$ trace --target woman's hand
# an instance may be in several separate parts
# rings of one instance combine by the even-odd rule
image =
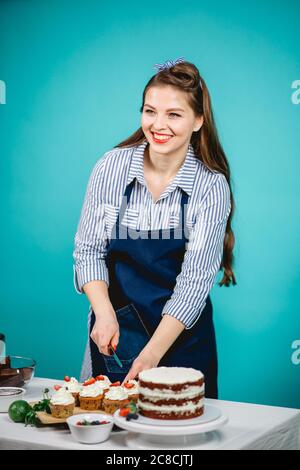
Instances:
[[[112,306],[108,305],[101,309],[101,313],[97,314],[95,313],[96,320],[90,336],[94,342],[97,346],[100,352],[106,355],[110,355],[108,348],[109,344],[111,344],[115,350],[119,341],[119,334],[120,336],[119,326],[115,312]]]
[[[154,354],[151,350],[145,349],[144,349],[134,361],[131,368],[122,383],[122,385],[123,385],[128,381],[138,376],[139,372],[152,368],[157,366],[161,358]]]

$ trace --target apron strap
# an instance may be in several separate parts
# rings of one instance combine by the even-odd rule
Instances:
[[[187,212],[188,206],[187,207],[189,195],[184,191],[182,189],[181,198],[181,226],[182,228],[186,227]]]
[[[135,180],[134,178],[131,183],[126,187],[124,194],[122,197],[122,200],[119,212],[117,217],[116,224],[116,232],[118,238],[119,236],[119,227],[120,221],[122,222],[126,209],[127,206],[130,199],[131,194]]]

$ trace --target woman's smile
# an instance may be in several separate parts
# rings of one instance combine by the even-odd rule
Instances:
[[[165,134],[159,134],[151,132],[151,135],[154,142],[162,144],[168,142],[173,136]]]

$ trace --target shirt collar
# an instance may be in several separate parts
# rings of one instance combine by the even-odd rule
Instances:
[[[197,159],[193,147],[190,142],[188,148],[184,162],[173,181],[163,193],[161,194],[160,199],[164,197],[168,193],[172,192],[177,187],[182,188],[190,197],[192,192],[197,166]],[[139,183],[145,186],[144,172],[143,165],[144,152],[148,143],[147,139],[143,142],[135,147],[132,155],[130,167],[127,180],[127,186],[135,177],[139,182]]]

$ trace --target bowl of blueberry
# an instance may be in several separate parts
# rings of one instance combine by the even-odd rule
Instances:
[[[66,421],[68,425],[72,435],[74,439],[81,443],[88,444],[95,444],[100,443],[106,441],[109,437],[113,427],[114,423],[113,416],[107,414],[95,413],[89,413],[85,414],[71,415]]]

